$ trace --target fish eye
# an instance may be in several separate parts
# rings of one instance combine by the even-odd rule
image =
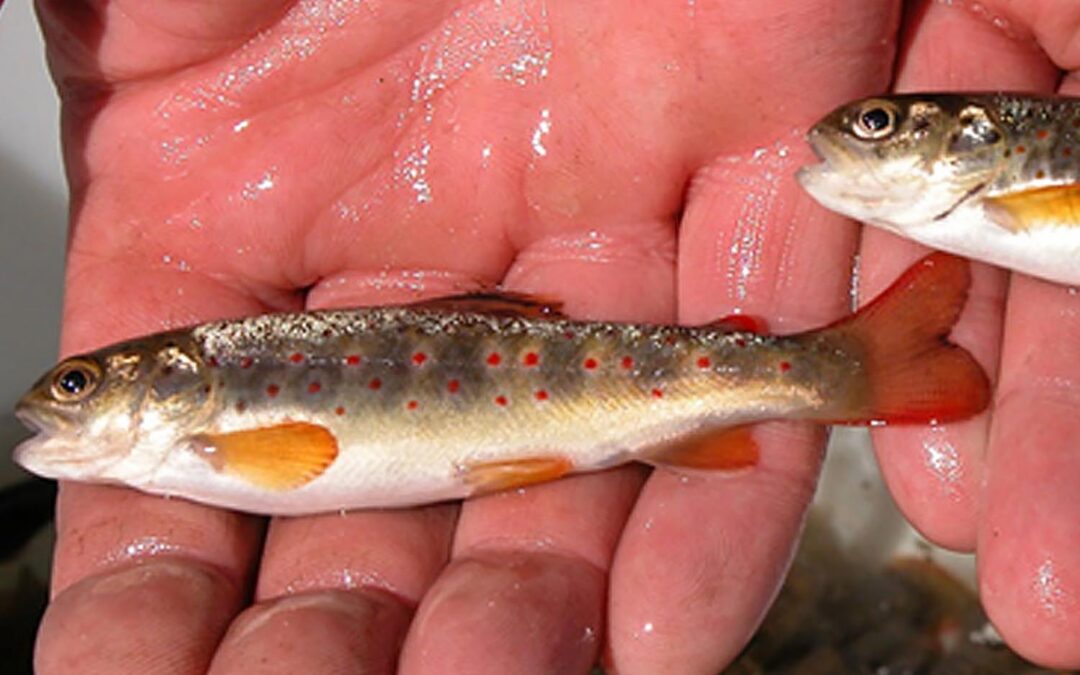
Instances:
[[[93,363],[82,361],[73,361],[62,366],[55,374],[52,381],[51,391],[54,398],[61,402],[74,402],[83,399],[95,390],[100,378],[100,371]]]
[[[896,114],[893,108],[879,102],[868,104],[863,107],[856,116],[852,126],[854,133],[861,138],[875,140],[884,138],[890,135],[895,131],[896,123]]]

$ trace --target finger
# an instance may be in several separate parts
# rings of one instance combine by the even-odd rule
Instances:
[[[1051,667],[1074,668],[1080,666],[1080,554],[1080,505],[1074,484],[1080,470],[1076,440],[1080,432],[1078,384],[1080,374],[1080,292],[1015,274],[1010,285],[1002,351],[1001,372],[990,436],[983,506],[978,538],[980,591],[989,616],[1012,647],[1028,658]],[[1080,9],[1071,3],[1048,2],[1031,9],[1029,27],[1058,66],[1070,73],[1063,83],[1062,93],[1075,96],[1080,89],[1074,75],[1080,62],[1071,46]]]
[[[138,663],[141,673],[204,673],[224,630],[246,600],[248,577],[261,531],[257,520],[177,500],[162,500],[125,489],[66,483],[61,486],[57,516],[57,540],[53,575],[54,599],[43,618],[36,649],[36,673],[115,673]]]
[[[370,589],[346,591],[317,591],[302,593],[254,605],[234,621],[221,645],[209,670],[210,675],[245,674],[255,672],[265,675],[273,674],[314,673],[329,675],[360,673],[394,673],[401,641],[412,612],[397,599]]]
[[[273,520],[268,531],[255,592],[257,604],[240,616],[223,640],[213,668],[220,673],[239,672],[262,652],[275,652],[274,667],[284,672],[296,672],[318,662],[341,672],[389,672],[384,666],[394,664],[413,610],[448,559],[458,508],[450,504],[424,508],[383,511],[358,511]],[[366,284],[364,275],[355,272],[321,282],[308,294],[308,309],[386,304],[401,300],[398,284]],[[458,276],[432,273],[430,283],[409,289],[408,299],[451,292]]]
[[[717,672],[746,644],[777,590],[791,556],[820,468],[823,433],[805,426],[772,423],[754,430],[762,458],[754,469],[735,475],[697,476],[688,481],[662,469],[653,474],[630,517],[612,569],[610,648],[608,659],[619,672]],[[850,267],[855,245],[854,229],[814,206],[793,181],[794,169],[809,158],[803,146],[789,147],[788,139],[809,123],[814,111],[832,104],[818,97],[847,95],[885,84],[886,69],[880,67],[882,45],[889,45],[891,6],[877,5],[857,14],[860,35],[877,36],[863,54],[865,69],[852,72],[850,52],[818,54],[820,89],[802,80],[803,99],[789,104],[794,111],[780,140],[740,155],[723,157],[696,176],[683,220],[680,241],[680,320],[696,324],[738,311],[763,316],[780,332],[792,332],[824,323],[846,313]],[[825,35],[813,44],[831,44]]]
[[[169,556],[139,564],[113,568],[99,575],[86,577],[68,588],[49,605],[40,627],[35,657],[35,672],[45,675],[79,672],[89,675],[135,672],[157,675],[193,675],[205,673],[221,635],[240,606],[244,593],[235,580],[221,571],[189,559]]]
[[[926,537],[944,547],[965,551],[973,550],[982,481],[983,457],[991,413],[987,412],[973,419],[944,425],[904,426],[872,430],[873,445],[884,480],[906,518]],[[996,377],[1001,321],[1007,277],[1001,270],[976,263],[972,270],[972,284],[964,310],[949,338],[971,352],[993,381]],[[925,247],[874,228],[865,228],[860,253],[859,304],[868,302],[895,280],[909,265],[928,253]]]
[[[214,673],[248,673],[251,661],[272,653],[275,672],[304,672],[324,663],[316,672],[393,672],[415,606],[447,562],[457,510],[456,506],[443,505],[419,509],[391,511],[361,511],[312,517],[275,519],[269,531],[256,590],[257,604],[240,616],[222,641]]]
[[[1001,375],[991,433],[984,502],[978,542],[980,591],[990,618],[1012,647],[1028,658],[1051,667],[1072,668],[1080,666],[1080,525],[1080,501],[1077,497],[1076,480],[1080,475],[1080,459],[1076,440],[1080,435],[1080,292],[1020,275],[1014,275],[1009,300]]]
[[[785,573],[820,466],[823,433],[805,426],[778,424],[756,428],[754,437],[761,450],[761,463],[748,472],[730,475],[695,475],[691,480],[663,468],[654,472],[636,505],[619,546],[612,573],[610,661],[619,672],[715,672],[729,662],[750,637]],[[848,273],[854,245],[853,230],[838,219],[814,210],[790,178],[800,153],[783,146],[755,151],[752,156],[728,158],[698,175],[682,225],[680,271],[680,316],[685,322],[698,323],[736,312],[762,316],[784,333],[822,324],[844,313]],[[793,244],[813,239],[812,247]]]
[[[990,413],[972,420],[934,427],[903,427],[873,430],[873,440],[883,475],[902,512],[925,536],[949,548],[969,550],[974,546],[982,467]],[[1055,82],[1056,71],[1039,49],[1001,28],[1001,18],[973,11],[964,3],[919,2],[907,14],[904,29],[904,48],[895,86],[898,91],[953,89],[1044,89]],[[1006,274],[995,268],[977,264],[973,270],[973,284],[966,308],[951,337],[970,351],[994,379],[999,358],[1002,310],[1006,289]],[[860,298],[865,301],[873,297],[906,267],[927,252],[925,248],[875,228],[865,228],[861,250]]]
[[[117,488],[64,483],[58,499],[57,536],[52,584],[55,600],[46,613],[37,650],[41,672],[71,672],[62,666],[77,661],[86,672],[114,672],[125,670],[129,659],[138,659],[156,672],[203,672],[225,626],[244,601],[262,528],[260,520],[179,500],[167,500]],[[167,275],[141,274],[142,284],[132,285],[127,276],[136,269],[74,254],[69,259],[67,315],[62,342],[65,353],[85,349],[159,328],[166,305],[153,301],[186,282]],[[195,316],[216,304],[222,311],[245,311],[251,302],[219,286],[194,284],[186,297]],[[135,307],[136,311],[115,313],[109,321],[101,321],[98,308],[119,298],[115,305]],[[130,615],[131,621],[103,622],[102,616]],[[88,645],[111,645],[88,654]],[[198,289],[215,299],[204,298],[200,306]],[[182,602],[169,602],[181,594],[188,598]]]
[[[400,666],[404,673],[452,672],[585,673],[596,660],[602,633],[607,571],[613,549],[641,480],[639,467],[632,467],[604,474],[573,477],[552,484],[466,501],[454,545],[454,561],[424,599],[408,637]],[[572,315],[663,321],[672,315],[673,235],[670,224],[658,221],[608,228],[600,226],[586,233],[575,230],[540,238],[522,251],[507,277],[506,287],[565,299],[564,310]],[[573,240],[593,246],[572,246]]]
[[[59,0],[44,0],[38,3],[38,12],[50,49],[50,64],[59,83],[75,76],[91,81],[103,76],[107,80],[144,77],[195,63],[236,48],[268,25],[281,19],[288,5],[296,4],[294,0],[243,0],[227,2],[194,2],[190,3],[142,2],[76,3]]]

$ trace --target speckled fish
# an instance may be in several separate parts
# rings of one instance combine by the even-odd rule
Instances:
[[[824,206],[855,219],[884,228],[927,245],[1061,283],[1080,284],[1080,99],[998,94],[915,94],[864,99],[838,108],[812,128],[807,139],[823,163],[802,168],[797,177],[806,190]]]
[[[113,483],[255,513],[298,514],[353,508],[413,505],[485,493],[634,461],[701,469],[733,469],[755,463],[757,450],[746,425],[762,420],[797,419],[842,423],[946,421],[974,414],[987,405],[987,377],[966,351],[945,340],[966,298],[969,265],[961,259],[939,253],[916,264],[887,292],[855,315],[819,330],[781,338],[744,330],[730,320],[699,328],[572,321],[559,314],[557,305],[525,296],[474,295],[440,299],[407,306],[258,316],[145,337],[67,359],[43,377],[17,405],[16,415],[39,434],[18,447],[15,460],[31,471],[52,478]]]

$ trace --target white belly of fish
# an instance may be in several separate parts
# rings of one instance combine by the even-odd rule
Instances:
[[[1080,286],[1080,226],[1046,226],[1014,232],[992,221],[980,203],[960,206],[944,218],[917,225],[907,225],[900,229],[888,222],[870,221],[874,224],[907,237],[931,247],[1004,267],[1033,276],[1068,285]]]

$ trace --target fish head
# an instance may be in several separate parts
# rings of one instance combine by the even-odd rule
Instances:
[[[837,108],[811,128],[807,139],[821,163],[801,168],[796,176],[801,184],[818,202],[837,212],[899,232],[943,218],[990,183],[1006,166],[1006,135],[989,107],[981,104],[976,96],[918,94],[863,99]]]
[[[36,434],[16,447],[14,460],[31,472],[48,478],[128,482],[136,475],[143,475],[161,463],[165,453],[191,426],[199,424],[209,415],[213,392],[210,375],[189,338],[179,334],[163,334],[110,347],[97,352],[67,358],[41,377],[16,404],[15,416]]]

